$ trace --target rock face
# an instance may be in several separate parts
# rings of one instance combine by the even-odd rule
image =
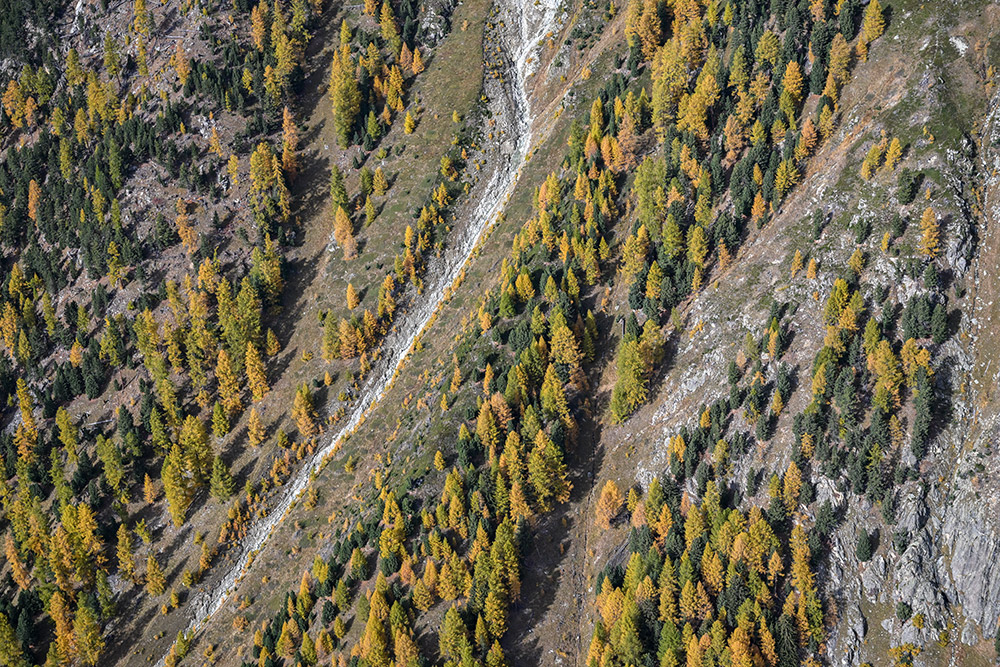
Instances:
[[[827,589],[843,611],[843,619],[831,632],[827,654],[831,663],[840,667],[850,667],[859,663],[858,652],[864,642],[869,630],[869,624],[861,605],[865,598],[865,590],[874,580],[869,574],[870,584],[864,584],[862,578],[861,565],[856,559],[852,542],[847,538],[847,534],[856,528],[856,522],[850,522],[850,526],[844,526],[831,536],[830,551],[825,571],[822,575]]]
[[[888,564],[885,557],[881,555],[877,555],[861,570],[861,581],[865,597],[871,602],[874,603],[881,601],[883,594],[884,584],[886,580],[888,571]]]
[[[951,494],[912,483],[900,492],[896,514],[898,521],[879,537],[879,550],[868,563],[858,563],[854,550],[856,535],[862,526],[870,530],[877,524],[869,506],[848,507],[846,520],[831,539],[831,552],[824,578],[844,617],[830,637],[831,663],[845,667],[873,658],[866,654],[865,637],[872,631],[891,639],[891,645],[911,643],[920,647],[934,641],[941,626],[951,623],[960,630],[952,638],[971,645],[997,634],[1000,611],[1000,544],[997,503],[978,493],[972,478],[959,472],[972,468],[963,457],[956,466]],[[898,604],[905,603],[911,613],[905,620],[895,617]],[[818,498],[830,494],[830,490],[818,484]],[[866,618],[864,609],[878,609],[877,616]]]
[[[984,637],[992,637],[997,634],[1000,611],[1000,539],[997,528],[997,508],[995,503],[972,491],[970,483],[958,492],[955,500],[947,509],[941,534],[943,547],[950,556],[950,566],[948,572],[950,579],[949,594],[962,609],[966,618],[978,624]]]
[[[852,600],[845,603],[842,609],[842,619],[830,634],[830,647],[828,654],[830,664],[839,667],[852,667],[860,662],[857,658],[858,647],[862,645],[868,632],[868,623],[857,600]]]
[[[958,368],[980,368],[985,376],[978,380],[971,374],[966,376],[972,391],[971,396],[954,401],[954,405],[964,426],[963,433],[952,438],[950,444],[958,454],[950,472],[950,487],[943,498],[928,497],[932,513],[941,517],[941,526],[935,544],[938,550],[943,592],[951,604],[962,610],[961,642],[970,644],[996,636],[1000,627],[1000,503],[996,489],[1000,475],[1000,464],[994,451],[1000,431],[1000,412],[993,387],[999,360],[994,344],[996,320],[995,295],[989,292],[993,284],[990,279],[982,285],[986,292],[979,298],[968,327],[971,341],[970,360],[961,351],[955,355]],[[985,272],[995,277],[1000,195],[1000,151],[997,147],[1000,136],[1000,101],[994,96],[985,120],[982,153],[977,156],[985,184],[984,214],[976,231],[959,229],[959,248],[953,257],[950,247],[947,259],[956,269],[961,269],[960,259],[971,250],[973,233],[979,241],[972,269],[977,273],[977,284]],[[965,159],[954,159],[959,171],[971,161],[971,148],[964,146]]]
[[[923,614],[925,618],[941,618],[946,612],[946,601],[942,593],[931,538],[927,530],[920,530],[917,536],[906,549],[897,563],[895,570],[895,602],[902,602],[908,605],[914,613]],[[914,625],[911,618],[904,624],[903,631],[904,642],[921,643],[930,638],[925,636],[923,631]]]
[[[950,395],[951,425],[935,437],[923,468],[931,470],[922,483],[909,483],[898,490],[895,525],[885,526],[877,555],[867,564],[857,564],[850,541],[862,525],[869,530],[882,523],[865,507],[848,507],[846,520],[832,542],[828,578],[844,619],[830,636],[831,662],[844,666],[876,657],[867,653],[865,632],[883,633],[891,645],[910,643],[922,647],[935,640],[942,626],[952,625],[951,639],[971,646],[995,637],[1000,629],[1000,498],[995,490],[1000,478],[1000,463],[993,451],[1000,435],[1000,411],[991,388],[974,379],[973,369],[1000,368],[991,342],[995,325],[991,302],[979,305],[964,326],[970,346],[949,342],[942,351],[942,364],[935,385],[939,396]],[[996,264],[986,244],[977,248],[975,238],[990,239],[998,232],[1000,192],[1000,152],[992,148],[1000,139],[1000,108],[995,103],[986,125],[989,146],[980,157],[981,172],[987,174],[986,219],[975,221],[968,216],[948,221],[950,240],[942,260],[956,276],[984,270],[979,264],[985,262],[993,272]],[[964,155],[949,155],[950,181],[958,198],[963,198],[962,183],[976,182],[969,170],[971,151],[967,146]],[[912,613],[905,621],[894,614],[899,603],[905,603]],[[905,294],[920,288],[904,279],[899,286]],[[908,451],[901,458],[905,466],[918,464]],[[971,393],[957,392],[959,386],[971,385]],[[819,487],[818,498],[830,492]]]
[[[456,0],[436,0],[427,4],[425,17],[421,20],[420,31],[421,39],[426,46],[433,47],[447,35],[451,16],[456,5]]]

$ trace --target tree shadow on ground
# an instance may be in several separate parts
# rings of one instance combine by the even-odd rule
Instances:
[[[610,396],[608,390],[594,394],[594,404],[587,406],[591,413],[581,420],[578,439],[574,448],[566,454],[573,487],[570,500],[542,518],[534,526],[524,552],[525,560],[522,575],[521,600],[511,608],[509,627],[535,628],[551,609],[561,584],[570,583],[580,592],[586,589],[584,567],[587,561],[586,557],[574,557],[572,551],[586,548],[586,522],[592,520],[589,504],[598,472],[602,466],[606,452],[600,443],[604,425],[593,416],[605,413]],[[511,664],[546,664],[545,654],[564,642],[562,636],[544,640],[532,631],[515,637],[513,632],[507,634],[503,647]],[[558,625],[561,635],[575,616],[569,613]],[[601,376],[601,369],[594,369],[590,377],[595,381]],[[576,600],[577,605],[584,606],[585,600]],[[570,626],[569,631],[577,632],[576,626]]]

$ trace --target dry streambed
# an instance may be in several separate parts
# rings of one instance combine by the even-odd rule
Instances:
[[[234,556],[234,562],[214,587],[190,600],[190,629],[199,629],[228,599],[237,583],[250,567],[253,556],[262,549],[295,502],[307,488],[311,477],[344,438],[355,430],[388,390],[418,337],[429,324],[479,242],[495,221],[515,187],[532,143],[532,115],[528,92],[528,82],[540,43],[557,26],[558,0],[498,0],[498,20],[496,34],[509,66],[502,78],[485,77],[484,86],[495,128],[503,129],[496,145],[489,147],[488,174],[473,191],[473,203],[467,206],[456,237],[442,257],[432,261],[427,272],[427,289],[417,297],[384,341],[380,358],[375,362],[359,398],[345,423],[296,473],[282,489],[281,494],[266,516],[252,526]]]

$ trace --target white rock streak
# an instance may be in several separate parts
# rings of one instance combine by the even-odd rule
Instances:
[[[515,187],[532,142],[532,119],[527,85],[541,42],[557,25],[558,0],[500,0],[497,36],[513,67],[502,79],[484,77],[484,85],[497,126],[505,128],[504,141],[498,148],[490,176],[483,187],[477,188],[482,196],[471,210],[469,219],[457,240],[452,241],[444,257],[428,266],[426,292],[414,300],[395,328],[386,337],[382,346],[383,355],[374,364],[363,391],[344,426],[320,448],[281,490],[281,496],[270,509],[269,514],[250,527],[246,537],[236,549],[236,562],[212,588],[190,602],[191,618],[189,629],[199,630],[226,602],[249,567],[253,556],[263,548],[294,504],[307,488],[312,477],[341,442],[360,425],[390,387],[419,336],[430,323],[480,241],[493,225]]]

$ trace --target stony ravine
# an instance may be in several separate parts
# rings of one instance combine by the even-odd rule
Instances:
[[[425,293],[416,297],[382,343],[380,356],[373,365],[363,390],[344,424],[289,480],[265,517],[252,525],[233,555],[233,562],[214,587],[191,599],[189,629],[198,630],[225,604],[237,584],[252,566],[252,559],[268,542],[291,508],[307,488],[310,480],[342,441],[356,430],[389,389],[419,336],[430,323],[480,241],[496,221],[517,183],[535,137],[532,131],[533,120],[528,88],[536,53],[543,38],[556,27],[558,20],[558,0],[497,0],[499,20],[493,34],[502,48],[507,70],[501,78],[484,77],[484,90],[496,133],[501,130],[496,145],[487,147],[488,175],[473,189],[469,204],[460,211],[455,237],[442,257],[433,259],[427,268]],[[164,664],[165,656],[157,664]]]

